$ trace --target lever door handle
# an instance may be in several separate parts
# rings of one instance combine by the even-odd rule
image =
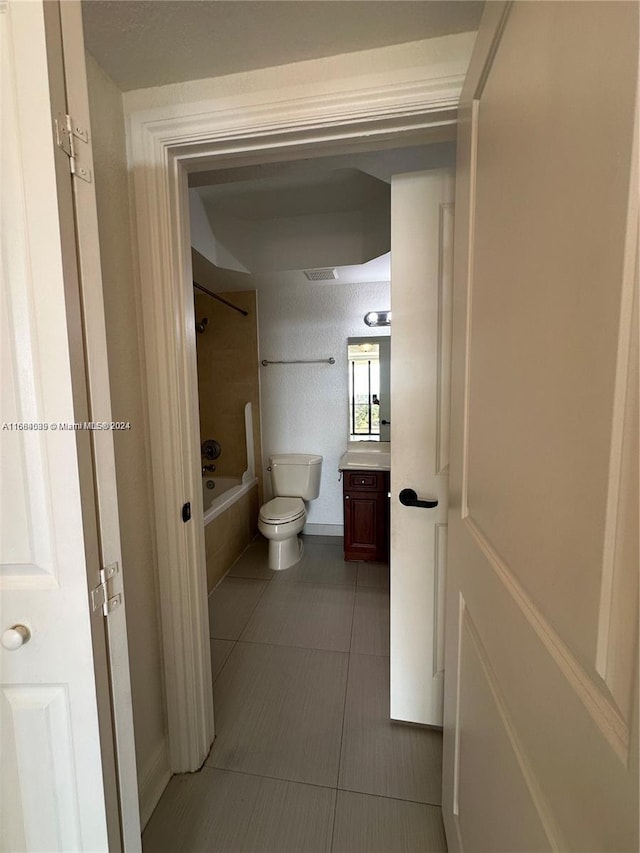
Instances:
[[[399,496],[400,502],[405,506],[423,507],[428,508],[435,508],[438,504],[438,500],[418,500],[416,492],[412,489],[407,488],[400,491]]]
[[[384,419],[379,422],[383,425],[389,425],[391,424],[390,420],[386,420]]]

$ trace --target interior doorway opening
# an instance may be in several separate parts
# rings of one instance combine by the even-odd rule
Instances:
[[[157,485],[154,496],[157,532],[167,716],[171,772],[183,772],[200,766],[214,736],[213,710],[209,685],[210,661],[206,604],[205,549],[201,527],[176,522],[175,507],[191,496],[195,518],[203,512],[194,341],[195,316],[192,293],[193,268],[189,244],[188,190],[208,173],[250,167],[268,170],[283,162],[427,144],[452,143],[455,124],[455,94],[443,98],[432,84],[410,103],[388,91],[385,108],[371,111],[371,93],[353,100],[353,93],[345,94],[345,108],[340,118],[330,119],[312,99],[306,102],[304,119],[280,103],[273,107],[273,130],[267,129],[263,103],[243,110],[243,135],[233,138],[237,113],[216,110],[210,118],[200,112],[196,119],[175,119],[176,132],[167,132],[175,118],[156,121],[148,115],[131,115],[131,144],[140,262],[154,481]],[[202,129],[210,122],[208,142]],[[150,155],[158,168],[149,169]],[[319,109],[317,120],[309,119]]]

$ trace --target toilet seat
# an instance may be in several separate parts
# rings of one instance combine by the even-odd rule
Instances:
[[[260,520],[266,524],[282,524],[295,521],[305,516],[305,506],[301,498],[281,497],[276,497],[269,501],[261,507],[259,514]]]

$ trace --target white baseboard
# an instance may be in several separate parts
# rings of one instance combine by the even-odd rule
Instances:
[[[306,523],[302,531],[304,535],[313,536],[322,536],[343,537],[344,529],[344,525],[334,524]]]
[[[164,738],[157,746],[146,762],[139,775],[139,799],[141,830],[145,827],[172,775],[169,766],[168,744]]]

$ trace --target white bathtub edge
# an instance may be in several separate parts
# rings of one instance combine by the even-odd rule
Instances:
[[[257,476],[253,478],[233,487],[215,499],[212,505],[203,515],[203,526],[205,526],[223,513],[244,495],[248,493],[253,486],[257,484]]]

